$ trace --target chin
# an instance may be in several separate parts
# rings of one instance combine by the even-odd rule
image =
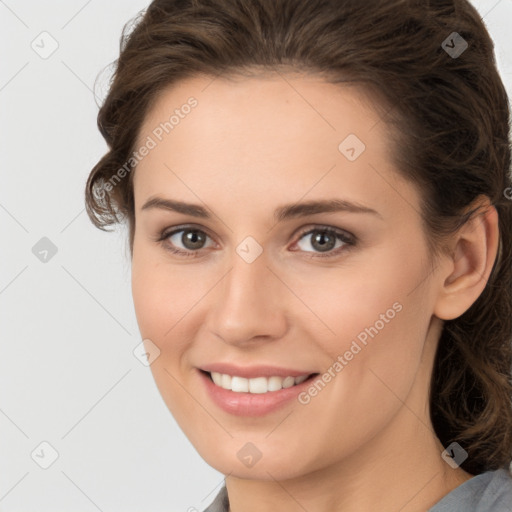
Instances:
[[[264,438],[260,441],[251,442],[251,435],[237,435],[232,438],[222,440],[218,439],[207,439],[196,431],[197,439],[187,436],[199,454],[208,465],[223,474],[243,479],[268,481],[275,480],[285,480],[298,477],[311,471],[314,465],[313,460],[308,461],[307,454],[290,446],[282,439],[274,445]]]

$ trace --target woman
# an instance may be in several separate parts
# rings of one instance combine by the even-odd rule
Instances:
[[[357,0],[154,0],[130,33],[125,31],[114,77],[97,121],[110,149],[91,172],[85,192],[89,217],[100,228],[126,220],[130,231],[133,299],[138,323],[155,382],[175,419],[206,462],[226,475],[225,484],[207,511],[370,511],[512,511],[511,249],[512,227],[508,98],[496,68],[492,42],[476,10],[467,1]]]

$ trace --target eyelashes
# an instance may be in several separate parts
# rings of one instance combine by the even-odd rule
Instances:
[[[327,258],[339,256],[343,252],[349,250],[355,246],[357,242],[357,238],[353,235],[347,232],[331,226],[326,226],[320,225],[301,231],[297,236],[293,246],[298,245],[302,243],[302,247],[298,249],[290,249],[294,252],[301,252],[305,253],[312,258]],[[208,241],[212,242],[212,238],[203,230],[190,225],[188,226],[181,226],[172,230],[164,229],[157,237],[156,242],[162,245],[164,249],[181,257],[188,258],[200,257],[207,251],[208,247],[216,246],[214,242],[207,245]],[[325,250],[304,250],[303,240],[310,238],[309,241],[305,243],[314,249],[313,243],[320,244],[320,248]],[[192,248],[181,248],[176,246],[176,243],[184,244],[184,242],[192,245]],[[200,245],[204,242],[207,246],[196,247],[198,243]],[[310,235],[317,235],[313,237]]]

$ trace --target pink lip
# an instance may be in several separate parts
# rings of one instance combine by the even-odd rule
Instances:
[[[316,372],[307,370],[302,371],[300,370],[264,365],[256,365],[244,367],[236,366],[229,363],[212,363],[200,367],[200,369],[209,372],[216,372],[233,376],[238,376],[246,378],[267,377],[276,376],[283,377],[283,378],[288,376],[297,377],[304,375],[309,375]]]
[[[237,416],[254,417],[260,417],[275,411],[296,399],[299,393],[305,390],[310,384],[311,377],[300,384],[287,388],[276,391],[260,394],[244,392],[235,392],[224,389],[214,384],[209,375],[199,370],[197,372],[205,388],[208,395],[213,402],[224,411]],[[297,376],[307,374],[295,372]],[[226,370],[220,373],[232,374]],[[261,372],[254,376],[264,376]],[[234,375],[245,376],[235,372]],[[270,372],[269,376],[278,374]],[[253,373],[254,368],[248,373]],[[289,373],[281,376],[289,376]]]

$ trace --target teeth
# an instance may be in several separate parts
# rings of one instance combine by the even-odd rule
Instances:
[[[277,376],[273,376],[268,378],[264,377],[258,377],[249,379],[237,376],[232,376],[215,372],[211,372],[211,376],[214,383],[219,387],[236,392],[248,392],[256,394],[261,394],[273,391],[277,391],[284,388],[288,388],[303,382],[310,376],[306,375],[296,377],[289,376],[284,378]]]
[[[222,377],[220,373],[216,372],[211,372],[211,374],[210,374],[214,383],[218,386],[222,387]]]
[[[248,391],[251,393],[266,393],[268,390],[267,378],[263,377],[247,379],[241,379],[248,382]]]
[[[235,376],[234,375],[231,379],[231,390],[237,392],[249,392],[249,380],[241,377]]]
[[[296,377],[295,380],[295,384],[299,384],[303,382],[307,379],[309,375],[303,375],[305,376]]]

